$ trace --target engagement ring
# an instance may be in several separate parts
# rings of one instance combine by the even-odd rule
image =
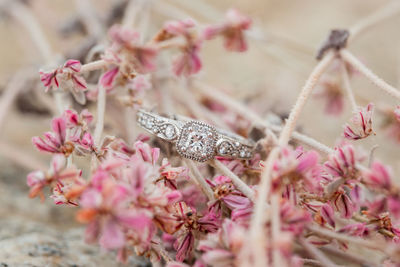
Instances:
[[[236,134],[220,129],[214,127],[205,123],[181,116],[174,116],[170,118],[165,117],[149,112],[140,109],[137,114],[137,118],[138,124],[146,130],[162,139],[176,144],[176,149],[181,156],[186,158],[202,162],[209,160],[216,156],[220,156],[234,158],[248,159],[252,157],[254,146],[254,142],[246,139]]]

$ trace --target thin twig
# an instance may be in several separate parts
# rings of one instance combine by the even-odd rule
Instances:
[[[14,19],[18,21],[25,27],[27,31],[30,35],[32,40],[47,63],[49,63],[53,60],[52,56],[53,56],[52,50],[47,39],[44,34],[38,22],[27,7],[18,1],[14,1],[10,4],[9,11],[11,15],[12,15]]]
[[[348,63],[355,68],[368,79],[379,88],[390,95],[398,100],[400,100],[400,91],[387,83],[382,79],[375,74],[360,61],[350,52],[346,49],[344,49],[340,51],[340,53],[341,57]]]
[[[310,255],[311,256],[322,263],[323,266],[330,267],[335,267],[339,266],[335,264],[318,249],[303,238],[302,237],[299,241],[300,243],[303,247]]]
[[[103,25],[101,23],[95,11],[93,4],[90,0],[75,0],[75,5],[80,17],[85,25],[89,34],[98,40],[100,40],[102,37],[104,33]]]
[[[273,132],[278,133],[282,130],[282,126],[277,125],[273,125],[269,123],[255,112],[250,109],[238,101],[235,100],[228,95],[223,93],[219,90],[215,88],[198,81],[197,80],[194,84],[198,92],[220,103],[233,110],[250,121],[263,127],[270,128]],[[314,139],[303,134],[297,132],[293,132],[292,136],[295,140],[299,142],[307,145],[323,153],[328,154],[332,153],[334,150]]]
[[[354,245],[360,246],[372,249],[381,251],[387,254],[390,254],[387,249],[387,245],[381,243],[377,241],[371,241],[356,237],[343,234],[331,231],[315,225],[309,225],[308,228],[310,231],[316,234],[327,237],[342,241],[351,243]]]
[[[213,160],[209,163],[213,166],[224,175],[230,178],[235,187],[247,197],[251,200],[254,201],[254,191],[244,182],[236,175],[227,168],[224,164],[217,160]]]
[[[346,66],[344,62],[342,62],[341,65],[341,69],[342,79],[343,85],[345,89],[351,105],[353,113],[355,111],[357,111],[358,107],[356,103],[353,91],[351,86],[349,77],[348,72]]]
[[[279,137],[278,144],[270,153],[266,161],[265,166],[262,172],[258,196],[256,200],[250,229],[250,237],[254,237],[261,231],[264,220],[264,212],[270,188],[270,184],[272,171],[274,162],[278,157],[281,147],[286,146],[288,142],[303,108],[306,102],[317,82],[326,69],[336,56],[332,52],[325,55],[325,56],[314,69],[305,84],[296,101],[296,102],[289,115]],[[259,255],[258,253],[255,257],[261,259],[265,257],[265,253]],[[252,243],[255,246],[260,245]]]
[[[7,85],[5,89],[4,89],[0,99],[0,132],[1,130],[7,114],[12,104],[20,92],[24,89],[24,85],[27,79],[27,75],[32,74],[32,71],[23,70],[15,74]]]
[[[350,31],[350,35],[348,41],[348,43],[353,42],[359,35],[380,22],[390,18],[394,16],[400,12],[400,2],[396,0],[395,0],[390,3],[379,9],[370,15],[364,18],[351,27],[349,31]]]
[[[272,261],[273,265],[272,266],[276,267],[285,266],[280,249],[278,245],[281,234],[280,210],[280,196],[278,191],[277,193],[273,193],[271,196],[271,226],[272,248]]]
[[[29,170],[40,170],[44,171],[47,170],[47,166],[41,161],[37,159],[38,158],[30,155],[30,154],[23,150],[13,145],[0,140],[0,151],[3,151],[7,153],[2,153],[2,156],[19,165],[20,166]]]
[[[194,179],[199,186],[206,195],[210,201],[214,201],[215,200],[214,193],[210,186],[203,177],[196,165],[190,160],[185,159],[184,161],[185,163],[188,167],[194,178]]]
[[[94,141],[95,145],[99,145],[104,126],[105,107],[106,105],[106,89],[102,86],[100,84],[99,88],[97,102],[97,120],[94,135]]]

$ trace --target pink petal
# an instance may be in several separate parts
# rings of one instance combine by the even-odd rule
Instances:
[[[320,210],[321,216],[329,225],[331,225],[334,229],[335,227],[334,215],[334,211],[333,209],[330,205],[326,203],[321,208],[321,212]]]
[[[125,243],[125,237],[123,232],[119,225],[112,219],[109,219],[105,224],[102,230],[102,232],[99,241],[100,245],[107,250],[116,249],[123,247]]]
[[[45,142],[42,138],[38,137],[33,137],[32,140],[32,142],[39,151],[53,153],[60,153],[60,152],[57,148],[50,145]]]
[[[194,237],[192,233],[193,232],[188,232],[183,238],[179,239],[175,242],[174,246],[177,251],[176,258],[176,260],[181,262],[190,256],[191,253],[193,249],[194,243]]]
[[[104,87],[106,89],[111,89],[114,85],[114,81],[116,77],[119,72],[119,67],[116,67],[109,70],[102,75],[100,79],[100,85]]]
[[[52,129],[56,136],[59,142],[59,143],[64,144],[66,136],[66,122],[64,118],[62,117],[58,117],[60,118],[54,118],[52,121]]]
[[[64,64],[64,68],[68,68],[75,72],[80,72],[82,64],[81,66],[81,64],[79,60],[75,60],[71,59],[65,62],[67,63]]]

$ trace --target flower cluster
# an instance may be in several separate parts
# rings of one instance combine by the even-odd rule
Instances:
[[[100,141],[102,134],[106,93],[118,100],[114,102],[128,107],[127,111],[142,105],[151,89],[156,88],[155,100],[162,95],[157,78],[166,71],[153,74],[159,68],[158,59],[164,50],[173,48],[172,73],[184,79],[201,72],[202,66],[201,49],[205,42],[221,36],[228,51],[243,52],[247,50],[246,32],[252,24],[252,20],[233,9],[228,11],[223,22],[201,28],[191,19],[167,22],[151,40],[145,43],[141,39],[139,33],[122,25],[114,25],[109,31],[110,43],[99,60],[82,66],[78,60],[69,60],[62,66],[50,72],[39,72],[46,91],[59,88],[70,91],[79,104],[84,104],[87,96],[90,100],[98,100],[97,123],[94,128],[92,115],[86,108],[79,111],[68,109],[51,121],[51,130],[31,139],[37,149],[52,156],[50,169],[33,171],[26,176],[31,198],[38,196],[44,201],[47,188],[55,205],[71,205],[77,208],[76,219],[86,225],[85,240],[91,243],[97,243],[106,251],[117,251],[117,259],[125,263],[132,254],[148,257],[152,261],[165,261],[168,266],[237,266],[243,263],[246,247],[259,246],[259,251],[272,263],[281,255],[287,266],[300,266],[306,262],[304,255],[323,253],[312,246],[322,245],[347,250],[353,237],[361,244],[366,239],[377,240],[391,244],[400,243],[400,189],[393,180],[392,169],[376,160],[366,167],[363,162],[364,158],[348,140],[364,139],[373,134],[372,123],[374,103],[355,110],[350,122],[344,126],[343,139],[332,152],[325,155],[314,150],[309,150],[295,143],[283,144],[271,143],[272,151],[262,147],[266,142],[262,139],[253,158],[248,160],[216,157],[213,165],[208,162],[193,166],[188,170],[173,148],[141,135],[126,141],[120,137],[106,136]],[[330,75],[322,79],[323,92],[319,95],[326,100],[326,112],[336,116],[344,110],[344,94],[341,83],[348,80],[346,72],[351,76],[356,72],[337,56],[329,71]],[[211,99],[205,99],[200,111],[214,112],[232,130],[240,135],[247,136],[252,123],[245,114],[232,114],[229,108]],[[386,114],[388,121],[386,126],[391,135],[399,140],[400,120],[400,106]],[[260,235],[267,240],[267,244],[247,244],[246,236],[253,231],[258,210],[268,219],[260,219]],[[260,187],[263,181],[269,181],[268,191],[264,195],[268,205],[267,210],[258,209],[257,202],[267,187]],[[86,76],[92,84],[88,85],[83,76],[87,70],[102,69],[102,73]],[[80,169],[75,166],[75,156],[79,156],[90,165]],[[114,132],[118,135],[122,132],[131,138],[130,128]],[[345,77],[337,75],[344,69]],[[112,112],[120,112],[119,106]],[[324,255],[316,258],[324,260]]]

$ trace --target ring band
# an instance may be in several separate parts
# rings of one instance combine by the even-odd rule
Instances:
[[[177,151],[183,157],[202,162],[209,160],[216,156],[220,156],[233,158],[248,159],[253,156],[254,142],[246,139],[236,134],[220,129],[214,127],[205,123],[181,116],[174,116],[170,118],[165,117],[140,109],[137,114],[137,123],[146,130],[162,139],[176,144]]]

